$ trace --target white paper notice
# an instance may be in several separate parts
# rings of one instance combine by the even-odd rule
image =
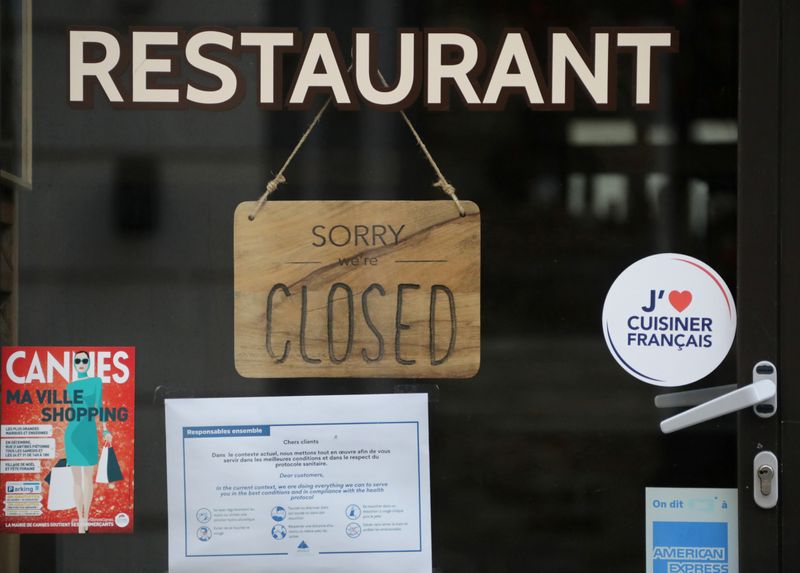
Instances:
[[[738,573],[738,528],[737,489],[682,488],[646,488],[646,515],[647,573]]]
[[[169,572],[292,572],[345,571],[352,573],[431,573],[430,494],[427,395],[421,394],[324,396],[171,400],[165,401],[169,522]]]

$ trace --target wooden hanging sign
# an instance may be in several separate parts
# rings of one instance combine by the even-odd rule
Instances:
[[[480,360],[480,211],[473,202],[462,202],[466,214],[462,218],[453,201],[302,201],[270,202],[252,222],[248,217],[257,203],[242,202],[235,212],[234,230],[235,366],[244,377],[380,377],[403,378],[470,378],[478,372]]]

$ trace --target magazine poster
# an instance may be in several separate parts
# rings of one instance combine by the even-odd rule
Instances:
[[[2,508],[0,515],[0,532],[85,534],[106,533],[129,533],[133,532],[134,461],[135,348],[131,347],[83,347],[3,347],[0,410],[0,480]]]

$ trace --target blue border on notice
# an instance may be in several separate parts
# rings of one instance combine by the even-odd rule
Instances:
[[[422,522],[421,499],[421,463],[419,429],[419,421],[394,421],[392,422],[357,422],[323,423],[271,424],[267,427],[327,426],[364,425],[414,424],[416,428],[417,445],[418,481],[418,519],[419,547],[415,549],[350,551],[334,551],[318,552],[319,555],[364,554],[391,553],[405,553],[422,552]],[[188,550],[188,519],[186,495],[186,465],[185,454],[186,428],[198,428],[188,426],[182,428],[182,456],[184,507],[184,517],[185,557],[232,557],[255,556],[289,556],[288,552],[271,553],[217,554],[197,554],[189,555]],[[269,432],[265,435],[237,436],[235,437],[269,437]],[[228,427],[220,425],[214,428]],[[216,436],[202,436],[210,438]],[[242,426],[230,426],[238,428]],[[192,437],[191,440],[199,437]]]

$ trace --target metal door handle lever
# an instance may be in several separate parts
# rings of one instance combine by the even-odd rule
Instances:
[[[736,384],[726,385],[693,390],[669,393],[656,396],[654,401],[657,408],[675,408],[695,406],[724,395],[738,389]]]
[[[777,377],[775,367],[770,362],[762,361],[754,366],[752,383],[719,396],[720,392],[731,387],[711,388],[658,396],[655,400],[657,407],[676,407],[694,404],[705,398],[716,396],[712,399],[681,413],[662,421],[660,425],[662,432],[666,434],[753,406],[755,413],[764,418],[772,416],[777,408]]]

